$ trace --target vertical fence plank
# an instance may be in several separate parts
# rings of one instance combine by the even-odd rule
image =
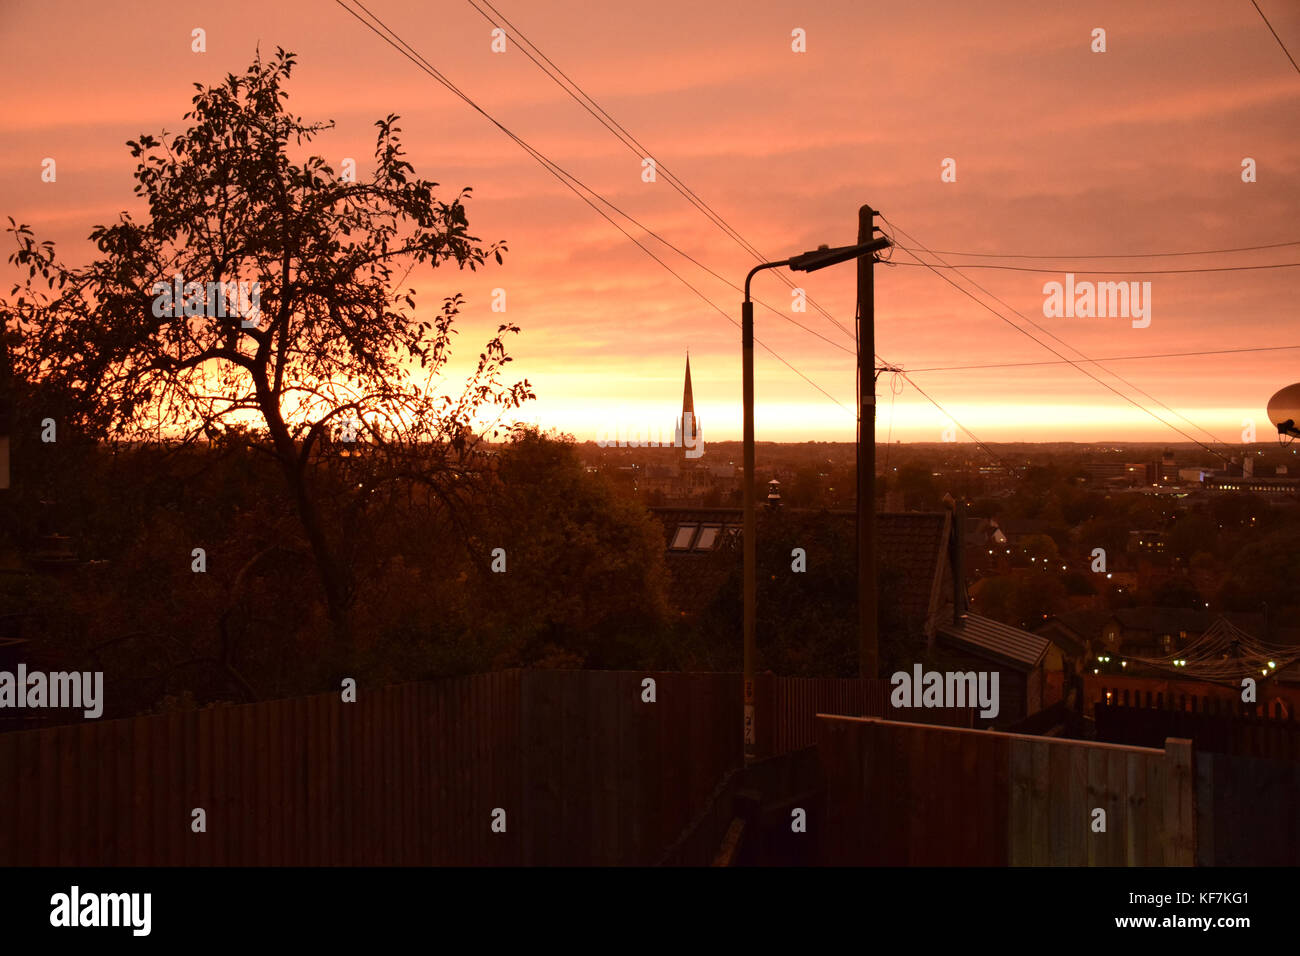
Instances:
[[[1055,746],[1048,749],[1048,813],[1052,842],[1046,863],[1053,866],[1079,865],[1078,856],[1072,856],[1075,847],[1082,842],[1074,839],[1076,834],[1082,834],[1087,826],[1087,817],[1077,813],[1077,803],[1072,800],[1071,786],[1073,782],[1071,767],[1072,754],[1077,748],[1065,746]]]
[[[152,769],[151,764],[152,722],[145,720],[127,721],[131,744],[132,790],[131,798],[133,829],[133,842],[131,858],[135,865],[154,865],[155,859],[153,851],[152,828],[154,810],[154,791],[151,785]]]
[[[1166,851],[1166,865],[1177,866],[1192,866],[1195,862],[1195,782],[1192,744],[1191,740],[1170,738],[1165,744],[1166,758],[1170,768],[1166,792],[1166,817],[1172,837]]]
[[[1129,866],[1128,854],[1129,830],[1131,825],[1127,795],[1127,772],[1125,752],[1118,749],[1105,750],[1106,763],[1106,801],[1104,805],[1106,810],[1107,830],[1104,836],[1108,849],[1110,866]]]
[[[1048,741],[1029,741],[1031,769],[1031,860],[1035,866],[1048,865],[1050,861],[1052,837],[1050,823],[1049,801],[1050,795]]]
[[[17,842],[19,820],[18,733],[0,733],[0,867],[9,867],[19,865]],[[93,805],[93,800],[88,798],[87,805]]]
[[[79,859],[84,858],[81,846],[82,836],[85,832],[85,806],[87,795],[82,785],[83,775],[86,769],[79,758],[78,742],[80,737],[78,725],[69,725],[57,728],[56,746],[58,765],[58,791],[62,805],[60,813],[61,823],[58,835],[58,865],[63,866],[76,865]]]
[[[184,806],[183,767],[183,754],[180,742],[181,732],[181,715],[175,711],[153,719],[155,730],[162,732],[155,735],[152,748],[154,761],[152,790],[155,796],[153,803],[155,859],[160,866],[176,866],[182,864],[177,852],[183,848],[182,840],[190,827],[189,814]]]
[[[1067,828],[1065,837],[1067,866],[1081,866],[1088,864],[1088,847],[1092,837],[1090,808],[1088,804],[1088,748],[1081,746],[1060,747],[1067,755],[1066,783]]]
[[[350,866],[360,865],[363,851],[362,818],[359,781],[365,769],[362,761],[361,730],[363,723],[361,696],[365,691],[358,687],[356,700],[343,705],[340,714],[341,740],[340,747],[346,755],[341,786],[347,835],[344,862]]]
[[[27,819],[37,821],[37,858],[43,861],[57,862],[59,813],[64,796],[59,789],[55,728],[50,728],[34,732],[35,740],[34,759],[35,771],[33,788],[36,794],[55,794],[55,799],[38,799],[37,813]]]
[[[1029,865],[1032,860],[1032,778],[1032,756],[1027,742],[1019,739],[1011,739],[1009,745],[1010,807],[1009,816],[1010,826],[1011,866]]]

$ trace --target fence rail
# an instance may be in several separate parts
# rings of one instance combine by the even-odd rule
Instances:
[[[786,753],[816,744],[817,714],[831,714],[889,719],[906,719],[911,722],[970,728],[974,726],[976,707],[940,707],[896,709],[890,705],[891,682],[885,678],[872,679],[794,678],[760,674],[756,682],[756,695],[760,703],[757,737],[761,756]]]

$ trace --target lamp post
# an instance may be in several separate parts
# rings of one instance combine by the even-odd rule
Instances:
[[[755,474],[753,364],[754,319],[750,290],[751,280],[759,271],[786,266],[795,271],[811,272],[880,251],[890,245],[889,239],[883,238],[836,248],[823,247],[783,260],[759,264],[750,270],[745,280],[742,310],[742,365],[744,508],[743,550],[744,562],[744,643],[743,647],[744,737],[745,763],[751,762],[756,754],[754,672],[755,640],[756,556]]]

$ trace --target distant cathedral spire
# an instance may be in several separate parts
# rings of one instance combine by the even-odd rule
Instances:
[[[686,355],[685,378],[683,404],[683,420],[688,413],[690,413],[692,421],[695,417],[689,359],[689,352],[688,350]]]
[[[698,457],[689,453],[691,450],[703,448],[700,443],[701,430],[699,420],[695,413],[689,359],[689,352],[687,350],[682,410],[682,415],[677,425],[676,445],[688,450],[688,457]]]

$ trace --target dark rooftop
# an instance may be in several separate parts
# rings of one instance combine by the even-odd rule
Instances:
[[[947,558],[946,547],[951,517],[948,512],[913,512],[909,513],[877,513],[878,567],[899,574],[899,600],[904,617],[923,629],[938,602],[949,599],[948,595],[939,593]],[[739,530],[743,523],[743,508],[680,508],[656,507],[648,510],[663,523],[669,558],[682,557],[716,548],[723,538],[723,532]],[[793,514],[811,517],[823,513],[839,520],[853,522],[857,516],[855,511],[827,511],[792,509]]]
[[[940,624],[937,632],[957,644],[1022,670],[1030,670],[1042,660],[1050,643],[1047,639],[976,614],[967,614],[955,624],[949,623]]]

